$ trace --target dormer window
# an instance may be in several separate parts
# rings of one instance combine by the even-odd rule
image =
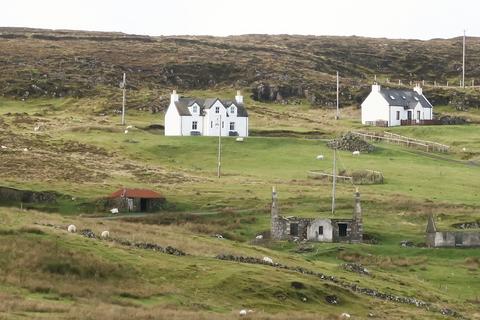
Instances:
[[[197,113],[197,106],[195,105],[192,107],[192,111],[193,113]]]
[[[215,113],[218,114],[220,110],[221,109],[217,106],[215,109]]]
[[[233,114],[235,113],[235,108],[233,105],[230,109],[230,113]]]

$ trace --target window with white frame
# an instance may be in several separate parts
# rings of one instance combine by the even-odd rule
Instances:
[[[192,130],[197,130],[197,121],[193,121],[192,124]]]
[[[193,113],[197,113],[197,106],[195,105],[192,107],[192,111]]]
[[[220,110],[221,109],[217,106],[215,109],[215,113],[217,113],[218,114]]]
[[[230,130],[233,131],[235,130],[235,123],[234,122],[230,122]]]
[[[230,109],[230,113],[233,114],[235,113],[235,108],[233,105]]]

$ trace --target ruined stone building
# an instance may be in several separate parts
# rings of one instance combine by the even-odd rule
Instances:
[[[428,219],[426,231],[426,243],[428,247],[480,247],[480,231],[438,231],[432,214]]]
[[[278,199],[275,187],[272,192],[271,219],[271,238],[277,240],[302,240],[324,242],[350,242],[355,243],[362,242],[363,237],[362,214],[360,200],[360,194],[357,189],[355,195],[355,203],[353,217],[352,219],[346,219],[338,218],[334,219],[322,218],[314,218],[284,217],[279,214]]]

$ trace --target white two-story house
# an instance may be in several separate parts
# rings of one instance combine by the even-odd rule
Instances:
[[[243,103],[243,97],[238,90],[234,100],[221,100],[217,98],[204,99],[189,98],[179,97],[175,90],[171,94],[170,103],[165,116],[165,136],[218,136],[219,132],[223,136],[237,136],[244,137],[248,136],[248,114]]]
[[[361,105],[361,112],[362,124],[370,125],[393,126],[423,124],[430,124],[433,120],[433,106],[423,94],[422,88],[418,85],[412,90],[384,89],[378,84],[373,84],[371,93],[366,98]]]

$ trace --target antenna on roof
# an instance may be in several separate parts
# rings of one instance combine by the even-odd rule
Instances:
[[[120,88],[124,89],[123,90],[122,108],[122,112],[121,123],[123,125],[125,125],[125,111],[126,93],[126,74],[124,71],[123,76],[123,80],[120,84]]]

